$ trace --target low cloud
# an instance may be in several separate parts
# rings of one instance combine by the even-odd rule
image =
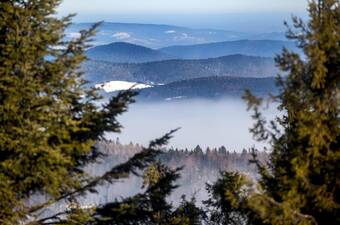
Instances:
[[[114,34],[111,36],[119,40],[123,40],[131,38],[131,35],[129,33],[125,32],[118,32]]]

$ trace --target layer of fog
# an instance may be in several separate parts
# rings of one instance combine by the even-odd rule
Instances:
[[[109,134],[107,138],[115,140],[118,136],[120,144],[128,144],[131,142],[146,145],[153,139],[159,137],[166,132],[177,127],[182,127],[175,135],[168,147],[193,149],[196,145],[200,145],[202,149],[218,147],[224,145],[229,152],[235,151],[240,152],[245,148],[249,148],[255,145],[259,150],[265,145],[255,141],[249,131],[254,121],[251,118],[251,112],[247,112],[247,107],[245,102],[239,98],[226,98],[221,100],[204,100],[200,99],[190,100],[180,99],[182,100],[147,103],[136,103],[130,106],[128,111],[118,118],[124,127],[121,134]],[[213,183],[217,178],[219,170],[215,169],[210,169],[208,161],[206,166],[204,163],[190,159],[191,164],[186,162],[184,170],[181,173],[182,177],[177,183],[181,186],[170,196],[170,200],[177,205],[181,197],[184,193],[188,198],[195,195],[200,205],[202,200],[207,199],[207,193],[205,189],[205,182]],[[96,188],[98,192],[97,194],[93,193],[79,199],[83,206],[88,206],[105,203],[117,200],[123,197],[132,196],[142,191],[142,180],[132,175],[130,178],[118,180],[112,184],[105,184]],[[110,151],[106,152],[107,156],[100,163],[88,166],[86,171],[93,175],[101,175],[119,163],[127,161],[131,153],[117,146]],[[241,162],[234,161],[235,165],[231,170],[237,170],[254,177],[255,170],[250,172],[251,167],[246,166],[249,159],[245,159]],[[62,202],[49,208],[45,213],[47,215],[57,212],[65,207],[65,203]],[[263,114],[268,118],[273,118],[277,111],[273,105]],[[42,201],[46,201],[43,196],[36,196],[31,203]],[[172,166],[184,166],[181,164],[177,165],[172,162]],[[203,170],[196,170],[200,164]]]
[[[252,134],[248,131],[254,122],[251,118],[252,112],[248,112],[246,103],[240,98],[226,98],[219,100],[204,100],[200,99],[190,100],[168,101],[153,103],[136,103],[131,105],[128,111],[119,117],[119,121],[123,126],[122,133],[118,134],[109,134],[107,138],[115,140],[118,138],[122,144],[127,144],[131,142],[146,145],[152,140],[175,128],[181,127],[170,142],[169,147],[184,149],[186,148],[191,149],[198,145],[204,149],[208,147],[219,147],[224,145],[229,151],[241,151],[245,148],[247,149],[254,146],[261,149],[265,144],[254,141]],[[277,112],[276,107],[272,106],[263,113],[268,118],[273,118]]]

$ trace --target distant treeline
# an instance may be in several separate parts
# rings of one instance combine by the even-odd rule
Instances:
[[[161,162],[172,168],[183,167],[181,173],[181,177],[178,182],[179,186],[171,196],[171,200],[178,203],[182,195],[191,196],[195,196],[199,202],[207,198],[206,183],[212,183],[216,181],[221,171],[238,171],[253,179],[256,179],[257,169],[256,171],[256,166],[249,162],[253,157],[251,150],[243,150],[242,152],[230,151],[223,146],[216,148],[211,148],[203,149],[199,146],[197,146],[193,149],[176,149],[172,148],[168,149],[164,149],[164,153],[158,157]],[[105,155],[101,164],[91,168],[92,173],[98,173],[99,167],[104,167],[106,169],[113,165],[127,161],[130,157],[142,150],[142,145],[132,143],[125,145],[113,140],[99,142],[97,145]],[[137,182],[135,178],[127,182],[133,182],[134,185],[128,185],[124,186],[124,195],[128,195],[129,193],[128,189],[131,188],[131,193],[135,192]],[[265,162],[268,158],[268,153],[264,152],[257,152],[257,157],[261,162]],[[102,193],[106,191],[99,191]]]
[[[209,148],[203,149],[198,145],[193,149],[182,149],[174,148],[164,149],[164,153],[159,156],[159,160],[168,164],[174,167],[179,166],[203,168],[204,167],[215,170],[236,170],[255,174],[255,166],[249,162],[253,157],[253,151],[244,149],[242,152],[230,151],[224,146],[217,148]],[[118,139],[116,141],[112,140],[98,142],[97,145],[106,156],[107,157],[113,156],[118,161],[124,160],[141,151],[143,146],[130,142],[130,144],[121,144]],[[266,162],[269,153],[264,152],[256,152],[256,157],[262,162]]]

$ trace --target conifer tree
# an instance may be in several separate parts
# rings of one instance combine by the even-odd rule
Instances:
[[[296,41],[298,45],[304,52],[303,56],[285,50],[276,60],[278,65],[288,76],[279,78],[278,83],[281,88],[280,94],[274,98],[279,104],[279,109],[283,112],[283,116],[277,117],[275,122],[266,123],[260,112],[260,106],[264,99],[253,97],[248,91],[245,97],[254,111],[255,125],[252,131],[258,140],[269,142],[271,152],[268,165],[262,165],[256,160],[260,173],[260,188],[248,197],[248,207],[256,212],[264,224],[321,224],[334,225],[340,223],[340,118],[339,113],[340,93],[339,89],[340,73],[340,9],[338,0],[309,1],[309,23],[304,23],[301,19],[293,18],[294,28],[288,30],[288,37]]]
[[[100,108],[96,102],[100,98],[94,89],[85,88],[80,69],[81,63],[86,59],[84,53],[98,25],[94,25],[88,30],[82,30],[79,38],[65,42],[64,31],[70,23],[72,15],[58,20],[55,14],[61,0],[2,0],[0,4],[0,224],[8,225],[19,224],[84,224],[92,219],[93,209],[84,209],[77,202],[77,197],[94,190],[97,185],[127,176],[147,167],[159,153],[159,149],[170,137],[170,133],[162,138],[152,142],[149,146],[126,162],[113,168],[100,177],[91,177],[84,172],[84,167],[93,162],[101,155],[94,142],[104,138],[105,132],[118,132],[121,127],[115,117],[127,110],[128,104],[132,103],[135,93],[131,91],[121,92]],[[39,213],[51,205],[61,203],[67,206],[64,211],[42,218]],[[36,204],[27,204],[36,195],[45,196],[47,200]]]
[[[183,197],[179,207],[174,209],[173,205],[168,202],[167,199],[177,186],[175,183],[180,176],[179,172],[182,168],[171,169],[158,162],[155,162],[146,170],[143,177],[144,179],[143,185],[146,189],[145,192],[132,197],[127,198],[119,202],[108,203],[102,207],[99,207],[94,215],[95,221],[90,225],[146,225],[196,225],[200,224],[203,216],[203,211],[195,206],[195,200],[188,201]]]
[[[209,225],[237,225],[241,224],[254,225],[259,225],[263,224],[261,219],[248,205],[248,197],[252,192],[252,183],[250,179],[244,175],[237,172],[221,172],[220,176],[217,181],[213,184],[207,184],[207,189],[209,196],[208,200],[203,202],[206,207],[205,218],[205,223]]]
[[[196,206],[196,200],[194,197],[190,199],[190,201],[186,200],[185,196],[182,196],[182,200],[180,203],[179,207],[172,213],[171,220],[171,225],[200,225],[203,223],[203,219],[205,218],[205,211]]]

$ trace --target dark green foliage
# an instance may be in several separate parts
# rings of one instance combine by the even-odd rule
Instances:
[[[159,163],[153,163],[146,171],[144,175],[144,185],[146,189],[144,193],[125,199],[119,202],[110,203],[98,208],[95,214],[95,220],[94,224],[116,225],[120,224],[129,225],[141,224],[160,225],[178,225],[182,224],[189,225],[195,225],[200,223],[202,215],[202,211],[195,206],[194,200],[187,202],[184,198],[180,206],[174,211],[172,205],[168,203],[166,199],[177,186],[173,183],[179,178],[179,173],[180,169],[175,169],[173,170]]]
[[[271,146],[269,165],[258,164],[261,176],[260,183],[262,189],[249,196],[249,205],[267,224],[324,224],[331,225],[340,223],[340,175],[340,126],[339,113],[340,47],[339,43],[340,37],[340,12],[339,1],[333,0],[322,0],[318,1],[310,1],[309,6],[310,21],[306,24],[297,18],[293,18],[295,30],[289,30],[288,37],[295,39],[304,52],[306,59],[302,59],[296,54],[285,50],[276,60],[282,71],[287,72],[289,77],[277,79],[282,92],[274,98],[280,103],[279,108],[283,111],[284,115],[269,123],[262,118],[260,111],[260,106],[263,101],[247,93],[246,98],[253,109],[256,123],[252,131],[259,141],[268,141]]]
[[[252,225],[259,224],[263,224],[256,214],[252,210],[248,205],[248,201],[247,197],[252,193],[252,183],[247,177],[236,172],[224,172],[220,174],[220,177],[213,185],[207,184],[207,188],[209,195],[209,199],[206,201],[204,203],[207,209],[207,214],[206,223],[210,225],[232,225],[247,224]]]
[[[105,132],[119,132],[121,127],[115,117],[126,111],[136,93],[129,91],[120,93],[101,106],[95,101],[100,99],[95,90],[85,88],[79,65],[85,60],[84,51],[89,47],[88,43],[98,24],[87,30],[83,30],[79,38],[68,41],[63,40],[64,29],[70,24],[70,17],[60,19],[54,18],[56,8],[60,5],[60,0],[30,0],[26,1],[12,0],[0,1],[0,156],[0,224],[83,224],[91,219],[92,209],[84,209],[77,203],[77,197],[95,191],[95,187],[100,184],[113,181],[146,168],[160,152],[160,147],[168,141],[172,132],[157,140],[151,142],[150,146],[123,164],[116,166],[100,177],[91,177],[83,171],[85,166],[95,161],[101,155],[94,145],[96,141],[104,139]],[[40,214],[46,208],[56,204],[64,205],[64,211],[42,218]],[[45,201],[28,204],[36,195],[46,196]]]
[[[111,224],[111,223],[106,214],[106,209],[110,209],[115,206],[123,207],[127,206],[127,202],[129,202],[131,207],[135,208],[140,205],[142,210],[146,204],[150,204],[150,200],[146,198],[141,194],[135,196],[126,201],[110,203],[103,206],[95,206],[89,209],[82,209],[82,207],[77,201],[77,197],[84,195],[90,192],[97,192],[95,188],[100,185],[107,183],[112,183],[118,179],[128,177],[130,173],[141,176],[140,172],[147,168],[151,168],[157,157],[161,152],[161,147],[166,144],[176,130],[173,130],[162,137],[151,142],[149,146],[133,156],[125,163],[119,164],[99,177],[90,177],[83,186],[54,200],[56,203],[64,200],[68,200],[70,209],[66,209],[62,212],[48,217],[37,220],[37,224]],[[177,186],[172,186],[170,181],[167,183],[156,183],[161,186],[154,185],[154,189],[158,189],[159,193],[163,195],[163,190],[165,191],[164,195],[165,195]],[[145,211],[136,211],[133,221],[144,221]],[[47,203],[38,207],[33,209],[35,213],[41,211],[52,202],[47,202]],[[178,174],[173,171],[167,178],[174,180],[177,178]],[[115,217],[120,215],[122,218],[126,218],[128,222],[132,215],[117,214]],[[118,224],[127,224],[122,220],[118,220]],[[167,205],[164,197],[163,204]],[[169,204],[169,209],[172,207]]]
[[[178,208],[174,211],[172,215],[172,219],[170,224],[175,225],[198,225],[202,224],[203,219],[205,216],[205,212],[201,209],[196,206],[196,202],[195,198],[193,198],[189,201],[186,200],[185,196],[182,196],[182,200]]]
[[[48,194],[53,200],[81,186],[80,181],[85,178],[80,166],[97,155],[92,146],[95,140],[101,138],[105,131],[118,130],[117,122],[114,117],[106,117],[124,112],[133,94],[127,93],[123,94],[100,110],[94,105],[94,100],[98,98],[91,90],[85,90],[81,88],[83,82],[78,71],[79,65],[84,59],[83,50],[87,47],[86,43],[94,32],[96,26],[87,31],[82,31],[81,38],[66,43],[62,41],[63,28],[69,24],[69,17],[59,20],[50,16],[58,5],[60,1],[1,1],[0,6],[1,19],[0,24],[0,147],[1,154],[0,167],[0,222],[6,224],[12,224],[25,216],[31,209],[24,205],[24,200],[37,193]],[[112,108],[113,101],[121,102],[120,107]],[[98,122],[97,130],[92,130]],[[62,50],[56,46],[64,46]]]
[[[208,224],[239,224],[246,219],[243,215],[239,213],[237,207],[239,203],[240,199],[240,195],[241,189],[244,184],[244,177],[243,177],[236,173],[231,173],[225,172],[221,173],[220,177],[213,185],[207,184],[207,188],[209,195],[209,199],[206,201],[204,203],[209,211]],[[225,197],[227,192],[237,198],[236,202],[232,203],[229,198]],[[237,204],[236,208],[233,204]]]

